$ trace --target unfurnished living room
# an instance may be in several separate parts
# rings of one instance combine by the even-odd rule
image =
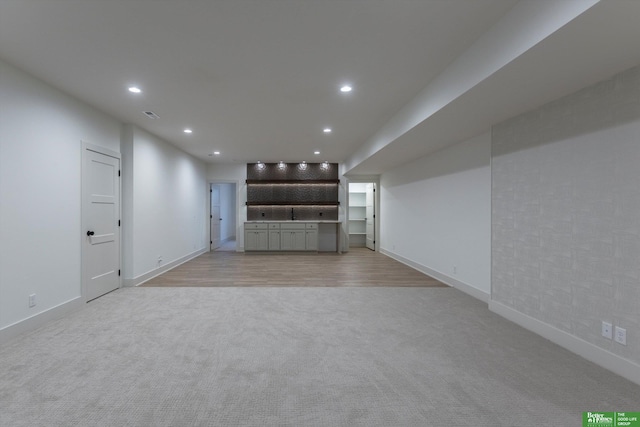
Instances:
[[[351,0],[0,0],[0,427],[19,426],[640,426],[640,50],[640,0]]]

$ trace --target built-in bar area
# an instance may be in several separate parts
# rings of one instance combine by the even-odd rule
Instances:
[[[323,251],[332,251],[341,252],[341,223],[338,219],[339,191],[338,164],[325,162],[321,163],[265,163],[260,162],[253,164],[247,164],[247,178],[246,182],[247,194],[247,221],[244,225],[245,252],[292,251],[314,252]]]

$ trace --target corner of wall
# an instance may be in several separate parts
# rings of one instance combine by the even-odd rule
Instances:
[[[483,291],[471,285],[443,273],[413,261],[403,257],[386,249],[381,248],[380,253],[388,256],[412,268],[438,280],[441,282],[459,290],[485,303],[489,303],[490,299],[490,294]]]

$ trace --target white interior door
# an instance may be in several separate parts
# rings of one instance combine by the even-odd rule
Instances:
[[[119,227],[120,205],[120,159],[83,147],[82,195],[83,235],[83,259],[82,263],[85,300],[89,301],[114,290],[120,287],[120,232]]]
[[[220,247],[221,237],[221,206],[220,185],[212,184],[211,187],[211,212],[210,216],[211,242],[211,251]]]
[[[372,250],[375,250],[375,183],[367,183],[366,186],[366,192],[365,199],[366,205],[365,209],[366,227],[366,247]]]

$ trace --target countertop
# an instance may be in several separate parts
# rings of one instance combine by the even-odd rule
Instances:
[[[256,220],[252,221],[245,221],[245,223],[286,223],[318,223],[337,224],[342,223],[342,221],[334,220]]]

